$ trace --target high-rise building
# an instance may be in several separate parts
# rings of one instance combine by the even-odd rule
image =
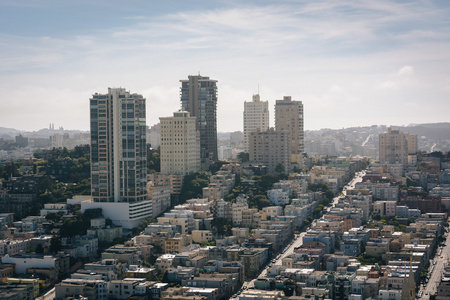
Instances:
[[[160,123],[156,124],[147,129],[147,144],[150,144],[151,148],[156,149],[160,146],[160,141],[161,137],[160,132]]]
[[[277,173],[279,164],[282,168],[279,173],[289,172],[290,168],[290,142],[289,133],[286,131],[276,131],[271,127],[268,131],[259,131],[251,132],[249,138],[249,154],[250,162],[264,165],[268,167],[268,171],[272,173]]]
[[[200,142],[202,165],[204,167],[208,165],[209,160],[216,161],[218,160],[217,138],[217,120],[216,116],[217,98],[217,80],[212,80],[207,77],[196,75],[194,76],[189,76],[187,80],[180,80],[181,84],[181,101],[182,111],[186,111],[190,113],[190,115],[197,118],[197,129],[200,133]]]
[[[291,140],[290,145],[290,150],[291,154],[300,154],[304,152],[304,137],[303,106],[302,101],[296,101],[291,99],[291,96],[284,96],[282,100],[276,100],[275,109],[275,127],[276,131],[287,131]]]
[[[82,204],[82,210],[93,208],[102,208],[104,217],[108,217],[115,223],[130,228],[136,227],[143,219],[152,215],[151,201],[148,200],[146,184],[147,179],[146,150],[146,116],[145,99],[140,95],[131,93],[122,88],[109,88],[107,94],[94,94],[90,101],[91,127],[91,189],[92,201]]]
[[[245,101],[244,104],[243,123],[244,121],[244,147],[246,152],[250,151],[249,150],[248,139],[249,141],[249,134],[258,130],[262,131],[266,131],[269,127],[269,116],[268,101],[260,101],[260,96],[261,95],[257,94],[253,96],[253,101],[249,102]]]
[[[382,163],[394,164],[397,163],[404,164],[404,165],[408,164],[408,155],[412,155],[417,153],[418,149],[418,144],[417,135],[411,135],[408,133],[404,133],[397,129],[388,128],[388,132],[383,134],[379,134],[379,161]]]
[[[200,171],[200,135],[196,128],[197,118],[190,116],[189,112],[184,111],[174,112],[173,117],[160,117],[161,137],[160,153],[161,163],[161,174],[179,174],[184,175],[194,173]]]

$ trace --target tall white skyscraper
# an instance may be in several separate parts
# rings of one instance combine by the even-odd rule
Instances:
[[[102,208],[104,216],[110,218],[114,223],[119,224],[126,228],[132,228],[138,226],[143,219],[152,215],[152,204],[148,199],[146,186],[147,180],[146,145],[146,116],[145,99],[140,95],[131,93],[122,88],[109,88],[107,94],[94,94],[90,101],[91,127],[91,188],[92,202],[82,204],[82,210],[90,208]]]
[[[260,131],[264,131],[268,130],[269,126],[269,116],[268,101],[260,101],[260,94],[255,94],[252,101],[250,102],[245,101],[244,104],[243,123],[244,121],[244,143],[245,151],[249,153],[249,137],[251,132]]]
[[[191,117],[189,112],[181,111],[173,113],[173,117],[160,117],[161,139],[160,151],[161,165],[161,174],[173,174],[184,175],[194,173],[200,171],[200,133],[196,129],[197,117]]]

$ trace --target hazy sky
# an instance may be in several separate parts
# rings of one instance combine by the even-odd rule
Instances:
[[[89,129],[89,99],[94,92],[106,93],[108,87],[123,87],[134,93],[142,94],[147,100],[147,125],[154,125],[163,116],[169,116],[180,108],[179,80],[200,73],[218,81],[218,131],[242,130],[243,101],[249,101],[259,88],[262,100],[269,100],[270,118],[273,125],[275,100],[286,94],[303,101],[305,114],[305,129],[336,128],[380,124],[384,125],[450,121],[450,1],[388,1],[382,0],[350,1],[224,1],[98,1],[0,0],[0,126],[34,131],[47,126],[51,122],[66,129]]]

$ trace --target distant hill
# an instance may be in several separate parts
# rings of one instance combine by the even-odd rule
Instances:
[[[6,139],[14,139],[15,137],[16,136],[22,133],[22,131],[16,129],[10,128],[0,127],[0,137]]]
[[[450,140],[450,123],[447,122],[443,123],[435,123],[419,124],[411,126],[392,126],[393,128],[397,128],[404,132],[408,132],[415,135],[419,136],[425,136],[430,139],[443,140]]]

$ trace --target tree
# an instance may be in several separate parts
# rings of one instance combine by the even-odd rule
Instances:
[[[317,184],[313,184],[309,185],[308,189],[311,191],[316,192],[320,191],[324,193],[324,197],[326,198],[328,202],[332,201],[334,197],[334,192],[330,189],[329,189],[328,185],[327,185],[323,183],[319,183]]]
[[[141,232],[151,223],[155,223],[156,221],[157,220],[153,217],[148,217],[140,223],[138,227],[133,229],[133,233],[135,234],[139,234]],[[112,222],[109,218],[109,220],[112,224]]]
[[[285,168],[283,164],[279,163],[279,165],[278,163],[275,169],[275,173],[276,171],[279,175],[280,174],[285,172]]]
[[[217,173],[221,168],[224,165],[229,164],[228,162],[224,161],[217,161],[215,162],[214,162],[210,165],[209,170],[213,175]]]
[[[232,228],[230,221],[224,218],[215,218],[211,221],[211,225],[215,230],[219,236],[224,236],[224,235],[228,236],[232,234],[231,228]]]
[[[201,196],[203,191],[202,192],[203,187],[207,187],[209,184],[209,173],[203,172],[199,172],[189,175],[185,176],[184,182],[183,185],[180,195],[180,199],[182,200],[186,200],[194,198]]]
[[[59,237],[53,236],[55,237],[52,237],[50,245],[50,249],[49,249],[51,253],[56,253],[60,251],[61,249],[61,239]]]
[[[254,195],[249,195],[248,201],[249,207],[254,208],[258,208],[256,209],[261,210],[265,207],[271,206],[272,204],[268,199],[266,195],[258,195],[252,196]]]
[[[42,245],[43,244],[38,243],[40,244],[37,244],[35,251],[35,253],[39,254],[43,254],[44,253],[44,249]]]
[[[149,146],[151,145],[147,145],[147,167],[150,173],[156,172],[160,172],[160,147],[159,147],[156,149],[150,148]]]
[[[261,176],[259,179],[260,182],[259,183],[260,189],[259,194],[266,194],[267,190],[270,190],[268,189],[272,188],[273,184],[279,181],[279,179],[276,175],[272,174],[268,174]],[[257,177],[256,175],[254,178]]]
[[[45,217],[48,220],[50,220],[54,222],[59,222],[61,219],[61,215],[57,213],[53,212],[48,213]]]
[[[249,161],[249,153],[243,152],[241,152],[237,154],[237,158],[239,159],[241,163],[244,163]]]
[[[12,177],[16,177],[20,175],[19,172],[18,167],[19,169],[19,165],[18,163],[10,162],[2,166],[0,166],[0,170],[1,178],[8,180],[12,175]]]

